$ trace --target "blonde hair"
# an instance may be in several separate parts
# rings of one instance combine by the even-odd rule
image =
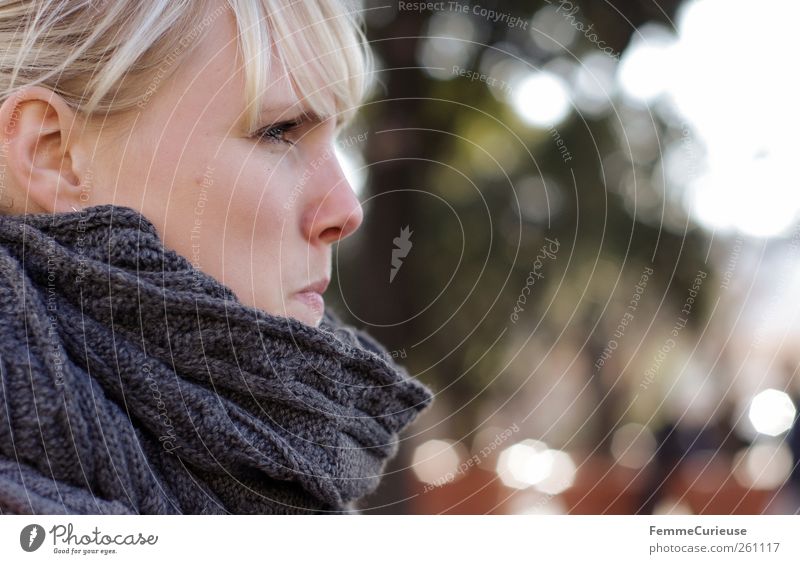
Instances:
[[[373,62],[362,28],[363,23],[351,0],[221,0],[212,12],[213,0],[0,0],[0,101],[27,85],[42,85],[61,95],[72,108],[88,117],[117,114],[142,107],[217,17],[231,9],[237,23],[240,52],[243,56],[248,127],[254,131],[270,71],[271,46],[289,73],[296,95],[321,117],[336,116],[340,126],[351,119],[368,88]]]

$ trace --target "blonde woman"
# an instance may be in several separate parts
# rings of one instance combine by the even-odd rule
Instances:
[[[371,62],[356,9],[340,0],[26,0],[0,2],[0,493],[1,513],[336,513],[357,511],[357,501],[377,487],[386,462],[397,452],[399,433],[431,402],[431,391],[408,375],[368,334],[343,325],[321,298],[331,278],[331,246],[360,227],[363,212],[333,152],[333,143],[364,95]]]

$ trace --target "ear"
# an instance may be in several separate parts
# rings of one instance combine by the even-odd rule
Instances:
[[[77,209],[86,198],[81,198],[81,191],[86,189],[84,182],[87,160],[78,138],[82,123],[61,96],[46,88],[38,86],[30,86],[11,94],[0,106],[0,137],[2,141],[1,153],[5,158],[6,179],[13,189],[11,194],[3,194],[7,203],[9,195],[14,199],[13,206],[17,211],[28,213],[45,212],[64,212]]]

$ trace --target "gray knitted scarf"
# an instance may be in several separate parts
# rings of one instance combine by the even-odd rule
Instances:
[[[398,434],[432,402],[431,391],[394,363],[386,350],[363,331],[345,325],[329,310],[318,328],[243,305],[227,287],[192,266],[186,258],[163,246],[152,223],[131,208],[104,204],[73,213],[0,216],[0,513],[69,514],[144,513],[358,513],[356,501],[376,489],[386,462],[398,452]]]

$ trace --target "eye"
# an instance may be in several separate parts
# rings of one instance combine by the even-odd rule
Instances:
[[[290,145],[294,145],[294,142],[284,138],[286,134],[296,129],[302,122],[302,120],[296,119],[293,120],[281,122],[267,126],[258,130],[254,133],[254,137],[260,140],[277,143],[282,143]]]

